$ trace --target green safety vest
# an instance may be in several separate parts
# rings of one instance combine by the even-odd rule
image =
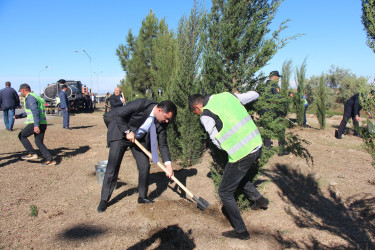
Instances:
[[[241,104],[240,100],[230,93],[224,92],[216,95],[212,95],[208,102],[202,109],[208,109],[219,117],[223,123],[223,127],[215,137],[219,143],[221,148],[228,153],[229,162],[235,162],[246,156],[258,146],[262,145],[262,139],[258,129],[243,105]]]
[[[31,92],[25,97],[24,102],[25,111],[27,115],[27,120],[26,118],[25,124],[29,124],[34,123],[34,118],[31,109],[27,109],[26,106],[26,100],[29,95],[31,95],[35,97],[37,99],[38,103],[38,107],[40,119],[40,124],[47,124],[47,122],[45,112],[45,105],[44,107],[45,101],[34,93],[32,92]]]

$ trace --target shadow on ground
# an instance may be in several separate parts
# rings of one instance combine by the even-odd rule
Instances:
[[[168,178],[164,172],[160,172],[156,173],[150,174],[150,185],[154,183],[156,183],[156,189],[149,194],[149,199],[154,199],[159,196],[168,188],[170,188],[182,198],[186,198],[186,194],[184,190],[183,190],[175,183]],[[190,169],[183,169],[175,171],[174,172],[175,177],[186,187],[186,182],[187,178],[193,176],[197,174],[197,169],[193,168],[188,168]]]
[[[128,248],[128,250],[146,249],[152,245],[152,249],[194,249],[196,246],[192,237],[191,239],[191,229],[186,233],[177,225],[171,225],[163,229],[159,229],[154,230],[157,232],[153,233],[151,232],[152,235],[148,238],[143,240]]]
[[[91,238],[95,238],[105,233],[106,231],[107,230],[96,226],[81,224],[67,229],[66,230],[58,235],[59,239],[75,241],[76,240],[81,240]]]
[[[170,188],[181,197],[185,198],[186,196],[185,192],[175,183],[170,185],[170,180],[166,176],[164,172],[154,173],[150,174],[149,185],[156,183],[156,189],[149,194],[148,198],[153,200],[159,196],[168,188]],[[193,176],[197,174],[197,169],[182,169],[174,172],[175,177],[184,185],[186,186],[186,181],[187,177]],[[137,193],[137,188],[130,188],[119,194],[115,198],[111,199],[107,206],[113,205],[121,200],[126,197]],[[122,186],[126,185],[126,183],[119,184]],[[117,188],[119,187],[117,184]],[[171,186],[174,185],[174,187]]]
[[[291,216],[298,227],[303,228],[311,228],[328,232],[348,242],[342,245],[325,245],[312,235],[309,235],[309,240],[297,241],[289,239],[281,233],[275,235],[276,240],[286,248],[320,249],[337,248],[374,249],[375,246],[372,240],[375,236],[375,197],[373,195],[366,195],[351,197],[345,201],[341,200],[334,187],[330,187],[329,192],[332,197],[326,198],[312,175],[306,176],[297,170],[291,169],[286,165],[277,164],[274,170],[265,170],[264,174],[270,178],[280,189],[279,195],[288,205],[284,210]]]
[[[79,146],[81,147],[71,149],[69,148],[63,147],[57,148],[50,150],[50,152],[54,158],[57,162],[57,163],[61,162],[61,159],[65,157],[73,157],[87,152],[90,148],[89,146]],[[2,167],[15,163],[19,162],[24,160],[21,159],[22,156],[27,154],[27,152],[25,151],[18,151],[20,152],[4,153],[0,154],[0,167]],[[37,151],[38,156],[41,157],[41,155],[39,151]],[[38,161],[29,161],[32,162],[38,163]]]
[[[84,129],[89,128],[96,126],[97,125],[90,125],[86,126],[79,126],[71,127],[72,130]]]

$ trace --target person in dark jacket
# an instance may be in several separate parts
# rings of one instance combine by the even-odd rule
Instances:
[[[125,105],[125,100],[121,95],[121,89],[120,87],[116,87],[115,90],[114,95],[113,95],[109,98],[111,109],[115,109],[117,108]]]
[[[360,97],[358,92],[357,94],[353,95],[350,99],[345,102],[344,107],[344,114],[338,130],[335,130],[335,137],[338,139],[342,139],[342,134],[343,134],[346,127],[347,122],[351,117],[353,122],[354,128],[354,135],[360,137],[362,137],[359,132],[359,125],[360,111],[362,107],[360,103]]]
[[[4,123],[7,130],[11,131],[13,130],[15,111],[16,108],[20,106],[20,102],[19,97],[16,91],[11,87],[11,84],[8,80],[5,84],[5,88],[0,91],[0,106],[3,112]]]
[[[25,122],[26,126],[18,135],[19,139],[27,151],[27,155],[20,157],[24,160],[30,160],[37,159],[38,157],[33,148],[30,142],[27,138],[33,134],[35,139],[35,144],[41,152],[46,161],[41,164],[47,166],[56,165],[56,162],[47,148],[44,144],[44,135],[47,128],[47,122],[45,113],[44,100],[31,91],[30,86],[25,83],[21,85],[19,90],[24,98],[25,96],[24,104],[25,112],[19,115],[15,115],[15,119],[27,117]]]
[[[62,110],[63,118],[63,128],[66,129],[71,129],[69,125],[69,109],[70,107],[69,102],[67,97],[66,92],[68,88],[66,84],[62,85],[62,91],[61,91],[59,96],[60,98],[60,109]]]
[[[101,194],[101,200],[97,209],[98,212],[104,212],[108,206],[108,202],[115,187],[122,159],[125,152],[129,147],[135,159],[139,173],[138,180],[138,203],[153,203],[147,197],[149,181],[150,162],[148,157],[140,148],[136,147],[134,143],[136,138],[146,148],[150,149],[151,145],[152,135],[155,135],[155,141],[158,145],[161,156],[168,172],[167,176],[170,178],[173,174],[169,149],[167,141],[167,125],[177,113],[177,108],[174,103],[168,100],[158,103],[150,100],[142,99],[137,99],[124,106],[112,110],[104,115],[104,121],[108,129],[107,136],[107,143],[110,147],[108,159],[108,163],[105,174]]]

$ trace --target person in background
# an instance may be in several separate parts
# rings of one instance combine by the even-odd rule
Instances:
[[[109,98],[111,109],[115,109],[117,108],[125,105],[126,101],[122,96],[121,93],[121,89],[120,87],[116,87],[113,95]]]
[[[262,139],[259,131],[252,119],[243,105],[258,100],[259,94],[253,90],[242,94],[237,93],[233,94],[226,92],[205,97],[205,96],[198,94],[190,96],[188,102],[189,110],[193,113],[199,115],[201,123],[215,145],[228,153],[228,162],[225,167],[224,173],[218,191],[219,195],[223,204],[222,211],[234,229],[234,231],[223,232],[222,236],[244,240],[250,239],[250,235],[242,218],[234,194],[239,186],[247,196],[256,203],[250,207],[255,210],[268,208],[269,200],[263,197],[251,182],[247,176],[248,171],[253,167],[255,162],[259,159],[262,153]]]
[[[25,83],[21,85],[19,91],[24,98],[25,96],[24,104],[25,112],[19,115],[15,115],[15,119],[27,117],[25,122],[26,126],[18,135],[19,139],[27,151],[27,155],[20,157],[24,160],[28,160],[37,159],[38,157],[33,148],[30,142],[27,138],[32,135],[34,135],[36,145],[41,152],[46,161],[41,164],[47,166],[56,165],[56,161],[53,158],[51,154],[43,142],[46,129],[47,129],[47,122],[45,113],[44,100],[31,91],[30,86]]]
[[[104,102],[105,102],[105,113],[106,113],[111,110],[110,101],[109,103],[110,94],[108,91],[107,94],[106,94]]]
[[[16,91],[11,87],[11,84],[8,80],[5,84],[5,88],[0,91],[0,107],[3,112],[3,115],[5,127],[8,131],[12,131],[13,129],[15,112],[16,108],[20,106],[20,102],[19,97]]]
[[[344,111],[343,118],[338,129],[339,130],[335,130],[335,138],[340,139],[342,139],[342,134],[343,134],[346,127],[347,122],[351,117],[353,122],[354,128],[354,136],[356,136],[362,138],[362,136],[360,133],[359,123],[360,115],[360,111],[362,108],[360,101],[360,95],[361,94],[357,93],[350,98],[350,99],[345,102],[344,107]],[[374,93],[374,90],[371,90],[371,92],[370,96],[372,97]]]
[[[94,110],[96,107],[96,103],[95,99],[96,99],[94,94],[92,92],[90,98],[91,96],[91,110]]]
[[[63,116],[63,128],[71,130],[70,126],[69,125],[69,102],[67,97],[66,92],[68,88],[66,84],[62,85],[62,91],[61,91],[59,96],[60,98],[60,108],[62,112]]]
[[[309,105],[308,106],[307,97],[305,93],[303,94],[304,110],[304,117],[303,126],[307,126],[307,122],[306,115],[307,109]]]

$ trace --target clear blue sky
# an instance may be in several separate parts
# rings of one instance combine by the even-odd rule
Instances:
[[[33,90],[39,94],[39,75],[42,90],[49,83],[55,82],[59,79],[79,80],[90,87],[91,83],[89,58],[81,49],[85,49],[91,58],[93,91],[102,93],[113,90],[124,75],[115,51],[119,44],[124,42],[130,28],[137,35],[142,21],[152,8],[159,19],[165,18],[170,28],[176,30],[179,19],[184,15],[189,15],[194,0],[154,0],[136,1],[114,0],[103,1],[91,0],[41,0],[37,1],[23,0],[0,0],[0,87],[4,86],[5,81],[11,81],[14,88],[25,82],[30,84]],[[366,35],[361,22],[361,1],[345,0],[285,0],[281,6],[271,28],[276,29],[281,22],[288,18],[292,20],[288,24],[289,28],[282,33],[282,38],[304,32],[304,36],[290,42],[286,47],[279,51],[263,70],[266,75],[273,70],[281,70],[282,62],[292,58],[294,66],[300,65],[307,56],[307,77],[328,71],[331,65],[349,69],[358,76],[375,77],[375,55],[366,44]],[[204,4],[209,6],[209,0]]]

